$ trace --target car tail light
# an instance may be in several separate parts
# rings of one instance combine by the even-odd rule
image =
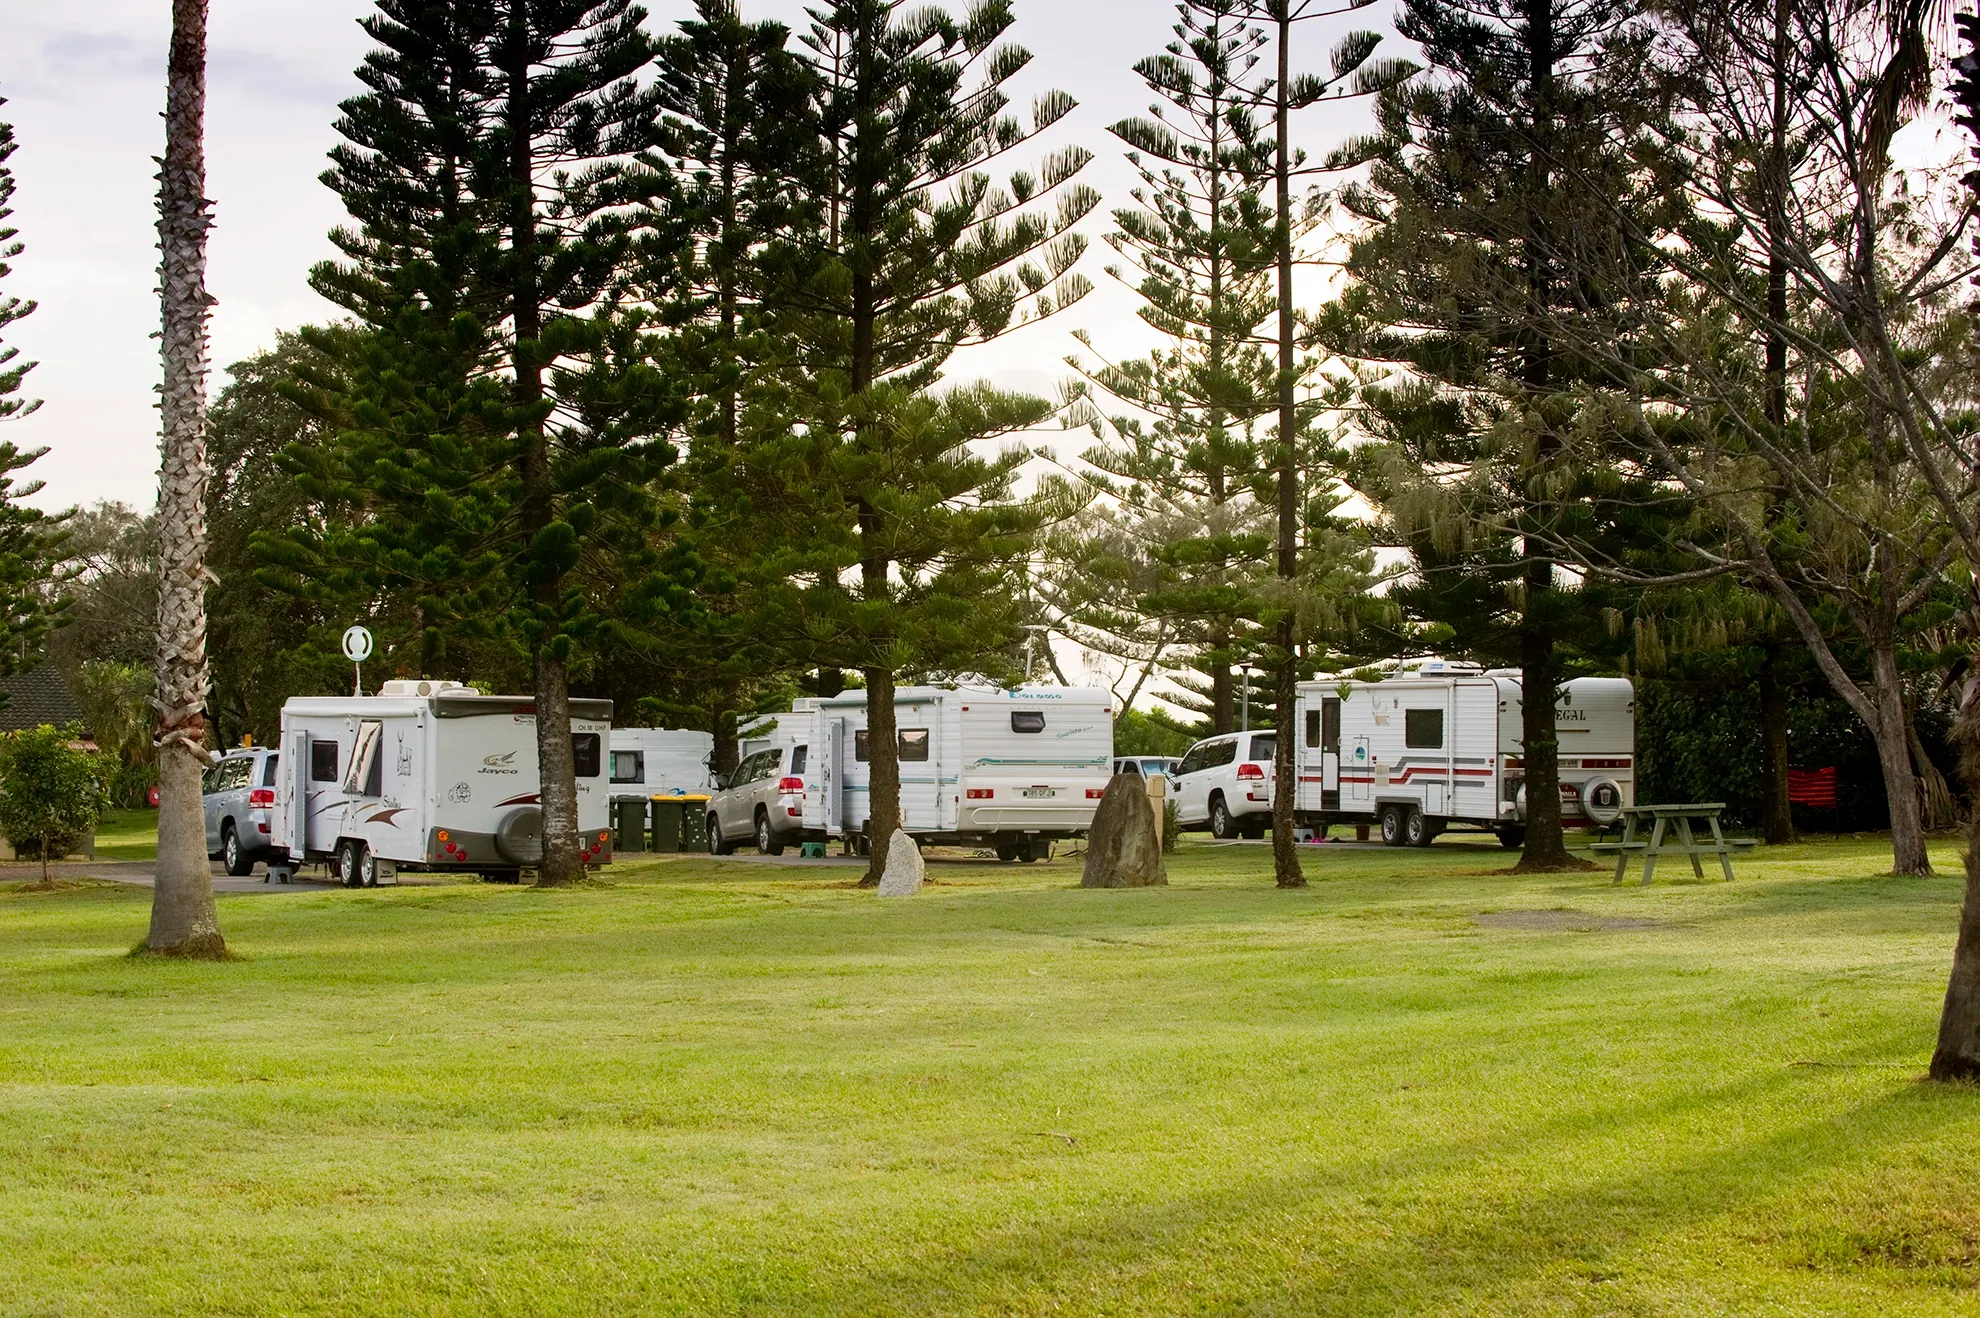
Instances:
[[[984,788],[968,788],[965,794],[968,799],[977,800],[994,799],[994,789]]]
[[[271,788],[255,788],[250,791],[248,801],[249,807],[272,807],[275,803],[275,791]]]
[[[805,783],[801,777],[791,776],[785,776],[780,779],[777,790],[781,793],[802,793],[805,789]]]
[[[1262,781],[1266,776],[1263,768],[1260,764],[1253,762],[1247,762],[1239,765],[1236,772],[1237,780],[1257,780]]]
[[[1104,789],[1100,788],[1087,788],[1085,792],[1086,799],[1100,799],[1104,797]]]

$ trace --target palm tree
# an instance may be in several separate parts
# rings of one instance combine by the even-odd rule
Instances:
[[[209,685],[205,633],[205,388],[209,297],[204,284],[208,217],[203,148],[207,0],[173,0],[166,115],[167,141],[160,176],[160,221],[163,387],[158,533],[161,573],[159,590],[156,739],[159,787],[158,857],[147,949],[153,953],[215,959],[227,955],[214,903],[201,804],[201,777],[208,758],[203,708]]]

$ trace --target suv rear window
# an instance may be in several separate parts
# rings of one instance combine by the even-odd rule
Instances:
[[[271,754],[264,760],[264,769],[261,786],[273,787],[277,781],[279,755]]]
[[[1249,760],[1262,763],[1273,761],[1276,751],[1276,734],[1251,737]]]

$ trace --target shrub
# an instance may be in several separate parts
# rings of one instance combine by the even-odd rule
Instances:
[[[0,736],[0,830],[13,843],[18,855],[40,854],[45,879],[49,858],[62,855],[97,824],[107,803],[102,757],[77,747],[81,729],[44,726]]]

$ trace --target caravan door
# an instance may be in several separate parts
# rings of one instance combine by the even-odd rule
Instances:
[[[1337,696],[1323,697],[1321,713],[1322,809],[1338,808],[1340,788],[1340,747],[1341,701]]]
[[[838,836],[845,831],[845,795],[843,786],[846,720],[842,717],[828,719],[819,761],[824,810],[824,827],[828,835]]]
[[[309,733],[303,728],[291,728],[281,756],[285,793],[281,841],[296,862],[302,861],[307,850],[308,801],[311,757]]]

